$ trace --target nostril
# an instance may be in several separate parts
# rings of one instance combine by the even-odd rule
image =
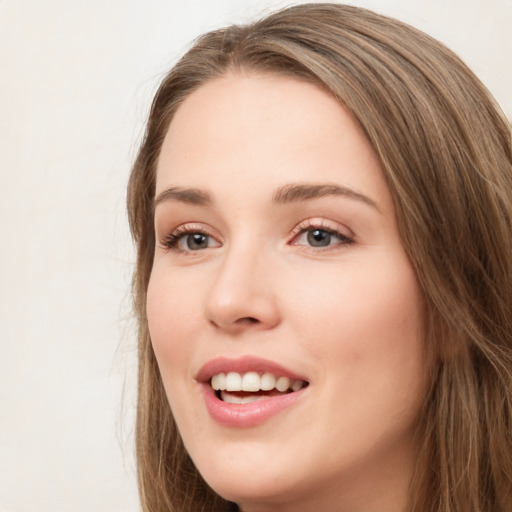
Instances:
[[[254,317],[243,317],[234,321],[233,326],[234,328],[235,326],[242,327],[252,325],[260,324],[262,322],[261,321]],[[215,327],[219,328],[223,328],[222,324],[215,322],[215,320],[209,320],[210,323]]]
[[[257,318],[251,317],[244,317],[237,320],[236,319],[236,323],[241,324],[252,324],[259,323],[259,321]]]

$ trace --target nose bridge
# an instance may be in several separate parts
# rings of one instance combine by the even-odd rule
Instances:
[[[256,237],[248,235],[225,247],[225,251],[216,276],[209,291],[205,311],[207,319],[219,328],[230,331],[238,331],[249,327],[254,328],[271,328],[279,322],[279,313],[272,283],[272,271],[271,258],[268,251],[261,245],[255,243]]]

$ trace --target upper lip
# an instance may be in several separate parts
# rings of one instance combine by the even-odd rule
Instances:
[[[299,380],[308,381],[304,377],[272,361],[258,357],[248,356],[234,359],[223,357],[216,358],[209,361],[201,367],[195,377],[196,381],[205,383],[209,381],[213,375],[231,372],[244,373],[252,371],[260,373],[271,373],[278,376],[283,376],[295,380]]]

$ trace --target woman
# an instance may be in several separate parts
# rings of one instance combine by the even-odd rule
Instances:
[[[202,36],[165,78],[152,105],[145,137],[131,175],[128,193],[129,218],[138,253],[134,284],[135,307],[139,321],[139,390],[137,442],[140,493],[144,511],[234,510],[251,511],[504,511],[512,509],[512,295],[512,155],[510,128],[486,89],[454,54],[424,34],[397,21],[355,7],[327,4],[311,4],[287,8],[251,25],[216,31]]]

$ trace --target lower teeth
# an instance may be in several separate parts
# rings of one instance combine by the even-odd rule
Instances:
[[[221,400],[227,403],[236,404],[241,404],[239,405],[255,402],[267,398],[266,396],[258,395],[252,395],[241,397],[232,394],[221,392],[220,396]]]
[[[250,393],[245,394],[241,396],[232,392],[220,391],[217,392],[217,397],[223,401],[227,403],[236,404],[240,404],[240,405],[254,402],[270,398],[276,396],[281,396],[293,392],[290,390],[287,392],[278,392],[275,390],[271,393],[254,394]]]

